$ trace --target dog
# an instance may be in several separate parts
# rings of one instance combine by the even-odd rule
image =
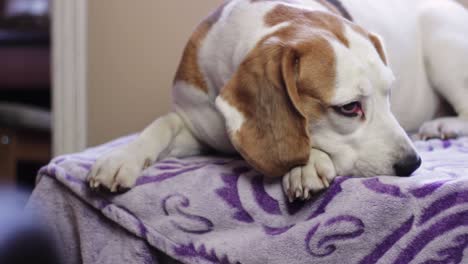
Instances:
[[[327,188],[337,175],[369,177],[379,175],[410,176],[422,162],[406,132],[418,132],[421,139],[468,136],[468,14],[464,7],[451,0],[341,0],[233,0],[225,2],[200,23],[188,41],[173,83],[173,111],[157,119],[139,134],[133,142],[101,157],[94,165],[88,176],[89,185],[94,189],[102,187],[114,192],[131,188],[144,168],[157,161],[169,157],[185,157],[213,151],[226,154],[239,154],[254,168],[269,178],[281,178],[284,190],[290,201],[297,199],[308,199],[312,194]],[[445,117],[451,108],[455,111],[455,116]]]

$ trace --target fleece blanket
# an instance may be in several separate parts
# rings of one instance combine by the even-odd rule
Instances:
[[[328,263],[406,263],[425,264],[448,263],[468,263],[468,152],[468,138],[444,141],[414,142],[423,158],[422,167],[412,177],[402,178],[388,176],[369,178],[338,177],[327,191],[316,195],[310,201],[289,203],[282,192],[280,181],[268,181],[237,157],[195,157],[183,159],[166,159],[145,170],[134,189],[119,195],[90,191],[84,180],[94,161],[101,155],[132,140],[131,136],[80,153],[56,158],[39,172],[39,181],[27,208],[42,211],[61,247],[68,249],[65,263],[157,263],[157,252],[162,252],[183,263]]]

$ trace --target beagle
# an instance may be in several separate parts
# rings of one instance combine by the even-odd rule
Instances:
[[[155,120],[133,142],[102,157],[96,162],[88,176],[91,188],[105,187],[113,192],[132,187],[145,166],[167,157],[184,157],[203,153],[208,150],[231,154],[238,153],[254,168],[268,177],[282,178],[283,187],[290,200],[310,198],[311,193],[327,188],[336,175],[364,176],[387,175],[410,176],[422,163],[405,131],[419,131],[422,138],[463,136],[468,134],[468,50],[468,12],[454,1],[424,0],[232,0],[227,1],[201,22],[192,35],[184,51],[173,85],[173,111]],[[458,116],[439,118],[443,113],[445,101],[456,111]]]

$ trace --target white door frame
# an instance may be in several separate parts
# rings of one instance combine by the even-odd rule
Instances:
[[[88,18],[87,13],[87,0],[54,0],[52,4],[52,26],[53,82],[52,96],[53,106],[53,132],[52,136],[54,156],[80,151],[86,148],[87,144],[87,22]]]

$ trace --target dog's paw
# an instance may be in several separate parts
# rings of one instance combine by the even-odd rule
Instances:
[[[457,117],[449,117],[447,118],[441,118],[430,121],[423,124],[420,129],[418,135],[420,140],[425,140],[435,138],[439,138],[444,140],[449,139],[456,138],[460,136],[466,135],[468,128],[468,121],[465,121]]]
[[[336,170],[329,156],[325,153],[316,149],[312,149],[308,163],[304,166],[294,168],[283,177],[283,189],[289,200],[291,202],[296,199],[308,200],[311,196],[311,192],[315,193],[328,188],[333,180],[336,176]]]
[[[140,156],[138,152],[130,146],[127,146],[113,151],[97,160],[93,166],[87,178],[89,185],[93,190],[102,187],[112,192],[115,192],[127,190],[131,188],[135,185],[136,181],[142,170],[142,169],[150,163]]]

